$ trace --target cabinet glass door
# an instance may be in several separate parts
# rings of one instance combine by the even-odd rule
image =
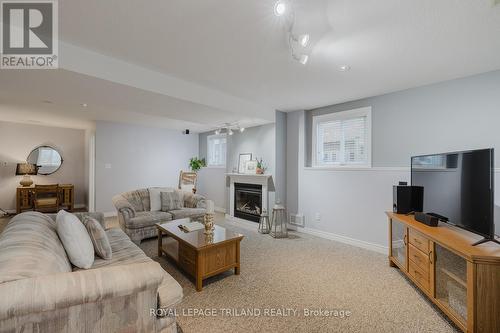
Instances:
[[[391,227],[392,225],[392,230],[391,234],[392,236],[391,243],[392,253],[392,257],[397,260],[398,264],[400,264],[400,268],[406,268],[406,226],[402,223],[392,219]]]
[[[435,295],[440,304],[447,308],[451,312],[460,320],[465,324],[467,320],[467,265],[466,260],[436,243],[435,248]]]

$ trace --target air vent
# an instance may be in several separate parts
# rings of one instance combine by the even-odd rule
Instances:
[[[305,225],[305,219],[304,215],[295,214],[291,214],[289,223],[293,225],[298,226],[304,227]]]

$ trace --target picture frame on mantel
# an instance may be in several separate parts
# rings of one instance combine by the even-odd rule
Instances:
[[[246,173],[246,162],[252,160],[252,153],[241,153],[239,154],[238,169],[238,173],[242,174]]]
[[[245,163],[245,174],[256,174],[257,167],[258,161],[256,160],[250,160]]]

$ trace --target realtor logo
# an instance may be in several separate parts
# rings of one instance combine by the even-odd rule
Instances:
[[[2,22],[1,27],[1,51],[0,68],[5,69],[54,69],[58,68],[58,25],[57,0],[34,1],[1,1],[1,18]]]

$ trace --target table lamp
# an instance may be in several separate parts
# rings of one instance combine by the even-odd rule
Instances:
[[[36,164],[24,163],[18,163],[17,165],[16,172],[16,176],[19,175],[23,175],[23,177],[20,182],[20,185],[24,187],[28,187],[32,185],[33,183],[32,178],[31,180],[30,175],[37,175],[37,168]]]

